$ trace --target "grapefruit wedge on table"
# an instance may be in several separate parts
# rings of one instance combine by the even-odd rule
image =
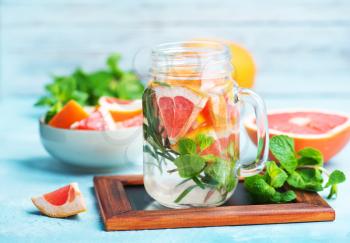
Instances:
[[[67,217],[78,214],[78,213],[86,211],[86,205],[82,195],[78,187],[77,183],[72,183],[67,185],[52,192],[37,197],[33,197],[32,200],[33,204],[44,214],[51,217],[56,217],[60,218]]]
[[[99,105],[104,108],[108,110],[111,114],[113,119],[117,122],[120,122],[125,121],[140,115],[141,113],[142,115],[142,102],[140,99],[134,100],[125,100],[112,97],[101,97],[99,100]]]
[[[285,111],[277,111],[269,112],[268,117],[270,137],[275,135],[284,134],[294,138],[296,151],[306,147],[312,147],[321,151],[324,157],[324,161],[328,161],[342,149],[348,142],[350,138],[350,119],[348,115],[335,113],[335,112],[318,111],[308,110],[289,110]],[[245,123],[245,127],[251,140],[256,144],[256,129],[255,120],[252,118]]]
[[[187,132],[192,125],[196,119],[201,110],[204,108],[207,101],[207,97],[199,92],[191,89],[178,86],[170,87],[158,86],[154,88],[156,94],[156,98],[160,113],[160,117],[166,132],[170,140],[173,141],[182,136]]]

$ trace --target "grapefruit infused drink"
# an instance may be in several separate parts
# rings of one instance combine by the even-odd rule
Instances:
[[[152,78],[143,96],[144,127],[144,185],[149,195],[165,206],[176,208],[217,206],[225,202],[232,194],[236,186],[240,172],[245,172],[249,175],[257,173],[261,170],[267,154],[266,118],[262,120],[260,115],[257,120],[262,122],[263,129],[259,130],[260,149],[256,160],[243,166],[239,161],[239,95],[250,97],[246,90],[239,90],[231,78],[231,72],[230,57],[225,46],[216,43],[206,42],[187,42],[161,45],[152,52],[153,61],[151,72]]]

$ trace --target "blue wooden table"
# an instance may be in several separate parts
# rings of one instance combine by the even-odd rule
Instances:
[[[322,108],[337,111],[350,112],[350,2],[345,0],[336,1],[328,0],[260,1],[256,0],[219,2],[207,0],[179,1],[168,2],[157,0],[140,1],[56,0],[47,1],[39,0],[1,0],[0,43],[0,230],[0,242],[93,242],[102,241],[125,242],[225,242],[238,241],[271,242],[299,242],[317,241],[350,242],[349,202],[350,196],[350,179],[339,187],[339,199],[328,201],[336,211],[336,221],[330,222],[248,226],[113,232],[104,232],[92,188],[92,176],[103,173],[83,171],[66,166],[51,158],[40,144],[37,119],[44,111],[33,108],[33,104],[42,91],[42,85],[50,80],[50,73],[63,74],[80,65],[87,69],[102,67],[106,55],[116,50],[124,55],[122,67],[135,69],[144,75],[148,63],[145,54],[154,43],[188,39],[196,37],[218,37],[234,40],[250,49],[257,61],[258,73],[255,89],[266,101],[268,109],[294,107]],[[73,181],[78,182],[87,202],[88,212],[69,219],[55,219],[42,216],[31,203],[29,198]],[[349,145],[325,166],[330,169],[339,168],[350,177]],[[142,164],[132,164],[107,173],[111,174],[142,173]],[[244,156],[252,156],[254,148],[245,138],[242,143],[247,145]]]

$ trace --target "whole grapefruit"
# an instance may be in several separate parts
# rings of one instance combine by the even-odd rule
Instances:
[[[256,75],[256,67],[255,62],[251,53],[245,48],[241,46],[241,45],[229,40],[210,38],[200,38],[194,40],[203,41],[212,41],[221,43],[226,45],[229,47],[231,54],[231,63],[233,67],[232,77],[237,83],[240,87],[247,88],[252,88],[254,84]]]

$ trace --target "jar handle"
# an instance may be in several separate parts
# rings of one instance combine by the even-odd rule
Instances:
[[[264,169],[265,163],[267,161],[269,152],[269,142],[268,123],[266,111],[265,104],[261,97],[251,90],[250,89],[240,88],[237,94],[238,101],[242,101],[247,103],[251,105],[254,109],[256,119],[257,133],[257,152],[256,159],[252,161],[248,162],[241,162],[240,160],[237,170],[237,174],[244,177],[251,176],[255,175],[259,173]]]

